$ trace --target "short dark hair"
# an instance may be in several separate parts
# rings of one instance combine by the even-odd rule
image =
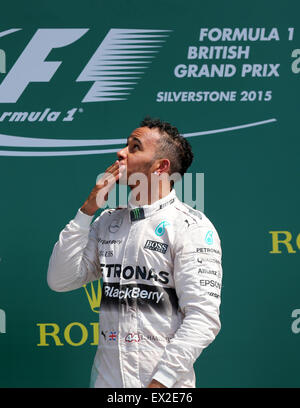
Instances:
[[[151,129],[154,128],[158,129],[162,137],[157,149],[157,154],[155,158],[162,158],[162,156],[167,157],[170,161],[171,166],[170,170],[171,174],[178,172],[182,177],[191,164],[193,160],[193,155],[190,143],[181,135],[176,127],[167,122],[162,121],[157,118],[153,118],[146,116],[140,124],[141,127],[147,127]]]

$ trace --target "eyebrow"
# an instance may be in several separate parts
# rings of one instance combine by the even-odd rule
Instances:
[[[140,139],[135,136],[130,136],[127,140],[127,146],[130,139],[133,141],[134,141],[138,142],[142,147],[142,141],[141,143]]]

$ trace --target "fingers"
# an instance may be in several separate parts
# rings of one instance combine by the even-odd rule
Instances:
[[[120,163],[118,160],[106,170],[104,176],[104,180],[107,179],[111,180],[111,176],[116,177],[118,176],[120,172],[123,173],[126,167],[125,165],[120,165]]]
[[[119,178],[120,177],[120,173],[119,168],[112,173],[108,173],[108,174],[105,178],[105,184],[106,182],[104,189],[108,191],[110,191],[116,182]]]
[[[117,161],[111,165],[111,166],[107,168],[104,174],[104,179],[110,178],[110,174],[111,175],[115,177],[117,176],[120,170],[126,166],[122,165],[120,167],[120,163],[119,160],[115,160]]]
[[[118,176],[115,176],[109,173],[108,177],[107,175],[104,181],[102,179],[103,184],[100,185],[98,190],[96,194],[96,202],[99,208],[101,208],[103,204],[103,203],[107,201],[109,192],[110,192],[116,183],[117,179]]]
[[[121,165],[117,159],[117,161],[107,168],[107,169],[100,179],[96,183],[95,189],[96,195],[96,203],[99,209],[101,208],[108,198],[108,194],[112,189],[116,183],[119,178],[123,175],[126,170],[126,165]]]
[[[120,173],[120,168],[118,167],[116,168],[110,172],[105,173],[102,179],[101,178],[101,182],[108,182],[110,184],[115,182]]]
[[[120,179],[121,178],[126,168],[125,164],[120,166],[118,164],[116,168],[115,166],[111,168],[110,172],[105,173],[103,177],[99,180],[98,185],[100,189],[104,189],[104,191],[110,191],[116,182],[116,181]]]
[[[111,173],[115,171],[118,167],[119,169],[119,160],[116,160],[114,163],[105,170],[105,174],[107,172]]]
[[[105,172],[99,175],[98,176],[96,182],[96,186],[97,184],[98,188],[102,188],[104,184],[105,180],[113,181],[111,178],[112,176],[116,178],[121,170],[124,169],[124,165],[119,166],[121,165],[120,164],[119,160],[115,160],[117,161],[114,163],[105,170]]]

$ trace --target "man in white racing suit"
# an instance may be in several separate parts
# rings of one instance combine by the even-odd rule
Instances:
[[[142,388],[146,387],[191,388],[195,387],[194,363],[202,351],[214,340],[220,329],[219,311],[222,275],[220,238],[213,225],[204,214],[181,202],[177,197],[168,177],[162,178],[160,183],[154,183],[155,177],[176,173],[184,174],[194,158],[189,143],[178,132],[176,128],[165,122],[146,118],[129,138],[127,146],[118,152],[118,161],[108,168],[103,179],[97,183],[88,198],[75,216],[61,232],[53,250],[49,263],[47,279],[51,289],[61,292],[73,290],[99,278],[103,279],[102,297],[99,317],[100,321],[99,344],[95,357],[91,377],[91,386],[102,388]],[[100,208],[114,184],[125,180],[131,188],[139,184],[128,182],[136,172],[143,173],[149,182],[147,199],[131,197],[126,208],[104,210],[92,223],[95,212]],[[155,189],[157,199],[153,199]]]

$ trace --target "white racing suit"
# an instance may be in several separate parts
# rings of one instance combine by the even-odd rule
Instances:
[[[99,345],[95,356],[91,377],[91,387],[108,388],[145,388],[153,378],[169,388],[195,388],[194,363],[202,351],[214,340],[220,329],[219,311],[222,273],[220,240],[215,228],[205,215],[181,202],[173,189],[167,196],[153,204],[135,208],[129,201],[128,208],[104,210],[91,225],[93,217],[85,214],[79,209],[76,215],[61,232],[50,258],[47,279],[51,289],[61,292],[76,289],[93,280],[103,279],[102,297],[100,311]]]

